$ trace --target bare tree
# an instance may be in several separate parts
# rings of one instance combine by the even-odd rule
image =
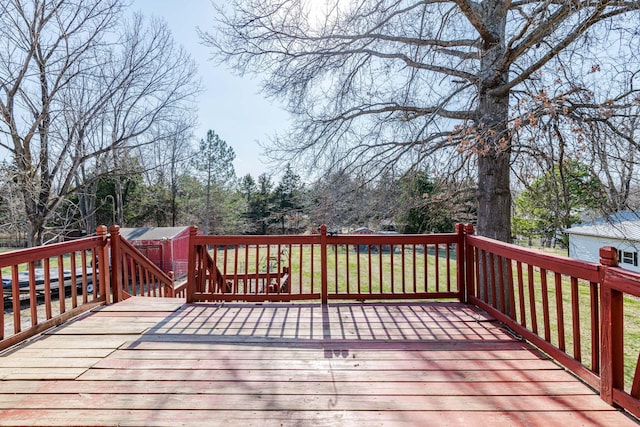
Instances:
[[[519,140],[512,138],[516,119],[520,128],[530,123],[512,115],[518,94],[530,80],[557,73],[558,60],[578,50],[581,54],[565,61],[579,74],[604,61],[592,62],[596,56],[607,57],[609,63],[637,63],[637,1],[451,0],[336,0],[324,2],[324,10],[305,0],[233,0],[228,8],[220,8],[215,29],[201,34],[220,62],[231,63],[239,73],[268,73],[263,83],[266,93],[286,101],[296,120],[296,131],[275,141],[277,147],[290,154],[281,158],[307,159],[326,170],[354,168],[379,173],[391,165],[411,167],[434,155],[462,153],[462,159],[473,159],[477,171],[478,233],[507,241],[510,237],[510,170],[512,153]],[[616,102],[630,102],[636,89],[632,75],[624,74],[616,78],[623,90]],[[592,105],[605,102],[596,95],[588,103]]]
[[[587,156],[594,175],[600,179],[602,186],[605,191],[606,200],[599,215],[610,215],[623,210],[637,210],[640,206],[640,201],[637,196],[638,180],[638,168],[640,160],[640,109],[635,105],[627,113],[603,122],[590,122],[586,131],[581,133],[586,141],[589,148],[583,155]]]
[[[597,180],[602,193],[592,195],[602,201],[594,212],[565,212],[564,217],[578,213],[585,213],[588,217],[606,215],[622,210],[634,208],[632,186],[637,185],[637,165],[640,146],[638,138],[640,113],[638,106],[639,98],[633,85],[635,75],[640,71],[637,60],[615,66],[611,64],[601,65],[596,58],[591,58],[589,68],[580,75],[575,74],[563,61],[559,61],[558,73],[551,76],[540,75],[524,84],[524,89],[513,96],[518,100],[514,109],[513,138],[519,142],[514,148],[514,173],[524,187],[528,187],[543,175],[558,175],[559,183],[567,189],[572,185],[568,182],[571,178],[570,165],[577,163],[589,167],[589,178]],[[576,62],[585,62],[584,56],[572,51],[567,57]],[[564,198],[559,205],[567,207],[571,205],[568,201],[569,194],[563,190]]]
[[[123,3],[119,0],[82,0],[71,2],[60,0],[6,0],[0,6],[0,141],[0,145],[10,151],[16,166],[16,178],[23,190],[25,209],[29,227],[29,241],[31,245],[41,244],[47,220],[60,206],[67,195],[75,191],[79,179],[97,180],[103,171],[113,169],[102,164],[108,157],[117,158],[120,147],[152,143],[159,135],[153,128],[172,119],[176,112],[184,109],[197,88],[194,82],[195,69],[188,55],[174,45],[169,31],[163,22],[153,21],[148,25],[140,15],[126,21],[123,16]]]
[[[179,129],[187,129],[191,128],[190,124],[183,122],[178,124],[173,137],[167,139],[164,145],[164,149],[157,150],[159,157],[164,154],[164,158],[158,158],[158,166],[165,169],[164,175],[170,188],[171,198],[171,222],[172,226],[177,226],[178,210],[177,202],[180,190],[180,178],[190,170],[189,165],[195,153],[190,144],[192,136]]]
[[[176,121],[171,129],[162,129],[166,137],[154,144],[140,147],[138,153],[143,165],[147,185],[155,185],[168,190],[170,201],[170,221],[171,226],[176,226],[178,222],[178,203],[180,192],[180,178],[186,174],[193,173],[191,165],[196,152],[192,144],[193,135],[191,131],[194,125],[193,117],[184,116],[182,120]]]
[[[12,165],[8,165],[4,162],[0,162],[0,233],[3,239],[7,239],[8,246],[22,246],[24,241],[26,227],[24,211],[24,204],[20,203],[20,190],[13,178],[15,175],[12,169]]]
[[[323,224],[332,229],[336,230],[348,229],[353,230],[365,226],[374,228],[382,215],[385,219],[389,218],[390,212],[382,214],[376,209],[376,202],[381,198],[389,199],[389,193],[379,196],[372,187],[373,185],[361,177],[350,175],[344,172],[337,172],[312,184],[309,192],[310,204],[309,213],[312,226],[316,228]],[[393,199],[385,201],[392,203]]]

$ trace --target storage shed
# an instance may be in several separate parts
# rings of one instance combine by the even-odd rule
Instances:
[[[173,270],[175,278],[180,278],[187,275],[187,266],[189,247],[189,233],[190,227],[140,227],[138,228],[123,228],[119,231],[122,236],[139,250],[150,260],[166,273]]]
[[[361,227],[356,229],[351,233],[356,234],[375,234],[375,232],[367,227]]]
[[[640,268],[638,260],[638,252],[640,248],[640,212],[622,211],[615,214],[577,225],[565,230],[569,237],[569,256],[573,258],[593,262],[599,262],[599,249],[604,246],[612,246],[618,249],[619,266],[627,269],[640,272]]]

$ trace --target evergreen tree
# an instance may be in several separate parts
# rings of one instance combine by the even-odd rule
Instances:
[[[285,234],[287,230],[287,222],[291,223],[288,228],[292,228],[295,232],[299,231],[303,205],[304,188],[299,175],[295,174],[290,164],[287,164],[284,174],[274,192],[275,213],[274,211],[275,219],[279,222],[281,229],[281,233]]]
[[[200,141],[200,150],[196,158],[196,167],[200,172],[205,191],[204,229],[204,233],[221,232],[223,228],[224,204],[225,198],[229,196],[229,191],[232,187],[235,180],[235,170],[233,164],[235,153],[233,149],[212,130],[208,130],[206,139]],[[216,203],[212,204],[214,198]]]

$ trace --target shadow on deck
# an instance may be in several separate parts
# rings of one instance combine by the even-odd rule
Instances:
[[[637,425],[634,421],[605,403],[592,390],[531,346],[516,339],[485,313],[468,304],[440,302],[418,303],[253,304],[182,304],[171,299],[135,298],[96,310],[4,353],[0,360],[0,425],[332,425],[536,426]]]

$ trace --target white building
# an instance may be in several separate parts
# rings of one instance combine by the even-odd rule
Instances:
[[[569,256],[577,259],[599,263],[599,249],[604,246],[612,246],[618,249],[619,266],[640,272],[638,260],[638,252],[640,248],[640,212],[622,211],[607,217],[603,217],[592,221],[577,225],[565,230],[569,237]]]

